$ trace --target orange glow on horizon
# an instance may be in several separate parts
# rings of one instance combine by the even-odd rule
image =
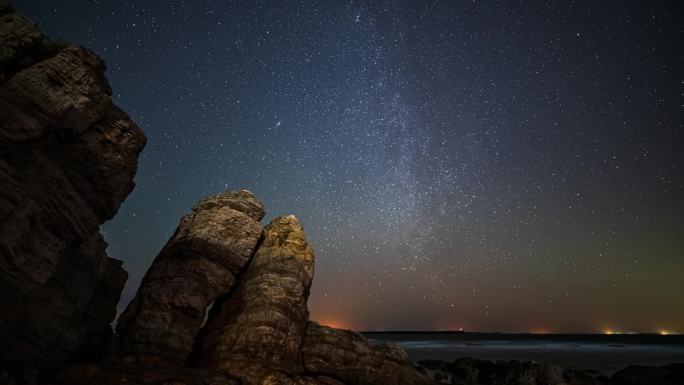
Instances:
[[[333,328],[340,329],[348,329],[348,328],[344,322],[338,320],[332,319],[322,319],[318,320],[313,320],[315,321],[321,325],[326,326]]]

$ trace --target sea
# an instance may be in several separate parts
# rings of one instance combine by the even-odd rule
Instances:
[[[672,363],[684,363],[684,335],[617,334],[609,335],[587,334],[521,334],[442,332],[364,332],[370,343],[391,342],[403,347],[414,363],[424,359],[435,359],[449,362],[461,357],[471,357],[493,361],[505,360],[531,361],[558,365],[562,367],[595,375],[609,375],[629,365],[651,365],[660,366]]]

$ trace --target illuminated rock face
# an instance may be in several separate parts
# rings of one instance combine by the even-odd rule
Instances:
[[[96,358],[102,353],[112,334],[110,325],[116,314],[116,307],[127,275],[120,262],[107,256],[105,243],[99,231],[100,224],[116,215],[120,205],[133,188],[138,156],[146,142],[145,136],[126,114],[113,104],[103,61],[90,51],[81,47],[53,43],[30,21],[17,13],[4,1],[0,1],[0,348],[0,368],[51,364]]]
[[[274,219],[265,229],[262,243],[243,274],[234,293],[215,307],[216,311],[209,319],[207,336],[202,340],[200,366],[218,369],[228,369],[233,366],[257,362],[268,367],[291,373],[302,372],[301,346],[308,317],[307,301],[314,270],[314,255],[305,238],[302,227],[293,215]]]

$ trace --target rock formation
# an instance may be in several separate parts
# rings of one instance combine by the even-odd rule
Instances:
[[[117,370],[138,381],[148,378],[160,378],[159,371],[166,373],[184,366],[203,368],[198,373],[221,373],[242,384],[422,384],[426,381],[412,366],[401,349],[384,346],[370,347],[364,336],[356,333],[323,327],[308,322],[307,300],[313,276],[315,257],[305,238],[303,230],[295,216],[278,217],[262,230],[258,221],[264,216],[264,207],[247,191],[222,193],[202,200],[181,221],[179,227],[152,264],[136,296],[119,320],[117,348],[108,365],[87,369],[99,383],[113,383]],[[146,364],[145,374],[138,373],[128,365]],[[203,329],[202,324],[207,307],[214,302]],[[187,361],[193,347],[195,351]]]
[[[426,384],[425,378],[416,371],[411,364],[404,350],[396,346],[388,344],[379,344],[371,347],[363,335],[352,331],[332,328],[319,325],[313,321],[308,324],[303,346],[303,354],[305,369],[307,373],[326,375],[348,384],[363,384],[374,385],[397,384]]]
[[[248,191],[238,191],[219,194],[202,200],[193,207],[192,213],[183,217],[176,231],[157,257],[148,271],[135,298],[120,317],[117,327],[120,354],[141,361],[183,365],[193,349],[195,339],[204,319],[207,307],[220,296],[230,292],[236,281],[235,277],[251,257],[261,236],[262,228],[259,222],[265,213],[263,205]]]
[[[127,276],[119,261],[109,258],[105,252],[106,246],[98,227],[116,214],[120,205],[133,188],[138,156],[147,139],[127,115],[112,103],[110,87],[104,75],[105,63],[85,48],[51,42],[32,22],[17,13],[4,1],[0,1],[0,347],[0,367],[8,367],[55,363],[97,357],[108,342],[121,291]]]
[[[209,319],[207,335],[201,343],[200,366],[218,369],[228,369],[256,362],[267,367],[294,374],[302,371],[301,347],[308,319],[307,301],[314,271],[314,254],[304,237],[303,229],[293,215],[274,219],[264,230],[263,241],[240,280],[235,292],[215,307],[216,311]]]

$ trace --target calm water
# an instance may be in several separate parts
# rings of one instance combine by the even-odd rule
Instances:
[[[396,343],[404,348],[414,362],[423,359],[435,359],[450,361],[466,356],[490,360],[509,360],[532,361],[555,364],[571,369],[608,374],[632,364],[661,365],[678,362],[684,362],[684,335],[672,336],[648,335],[548,335],[472,333],[462,334],[436,333],[405,334],[397,333],[364,333],[373,342],[383,341]]]

